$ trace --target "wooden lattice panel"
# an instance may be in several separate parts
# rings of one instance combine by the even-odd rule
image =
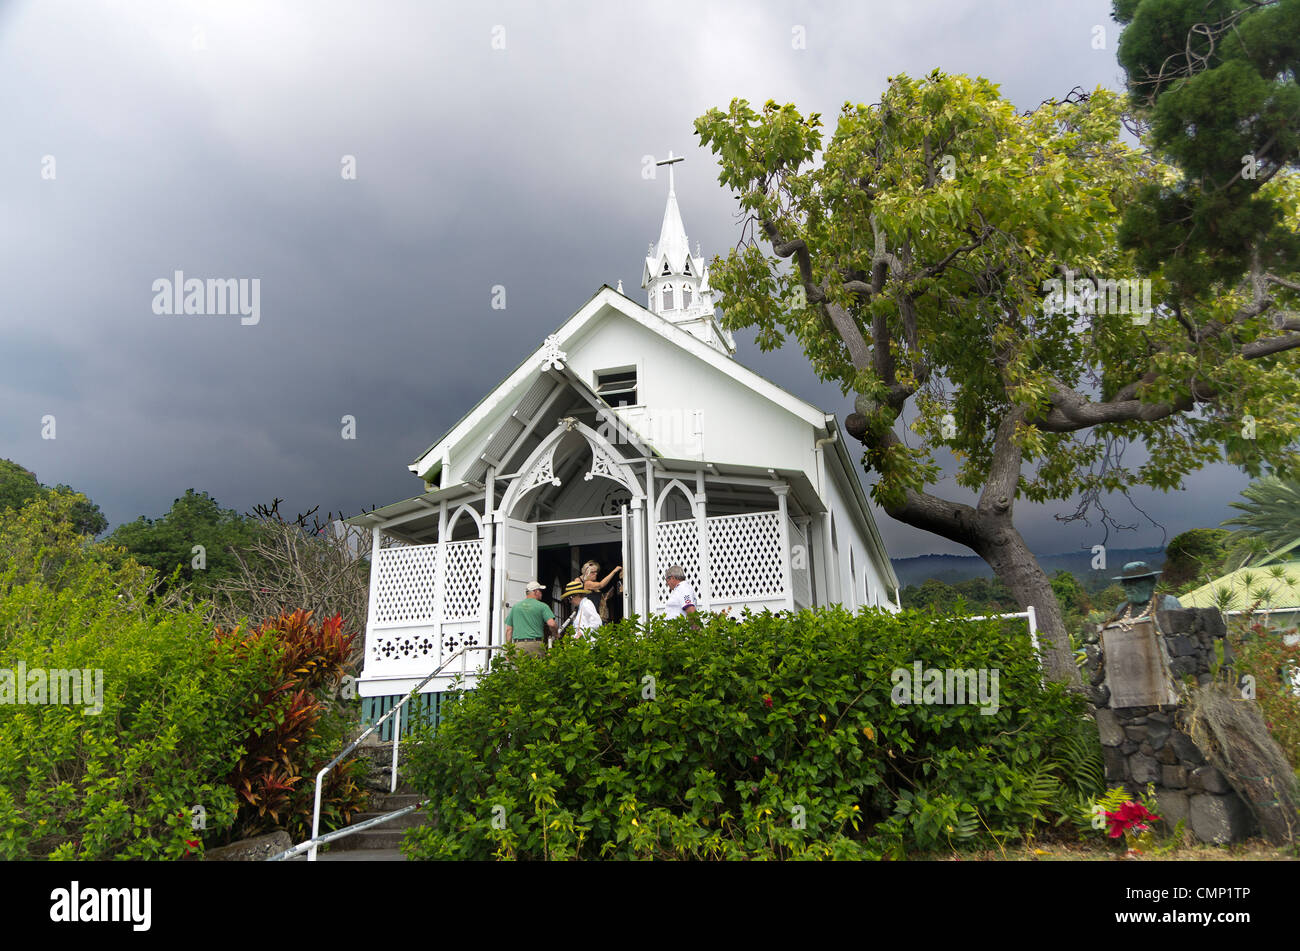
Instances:
[[[678,565],[682,567],[690,584],[700,598],[704,596],[701,587],[699,549],[697,527],[694,519],[660,522],[656,527],[658,566],[656,580],[656,589],[659,606],[665,604],[670,594],[664,580],[664,574],[669,566]]]
[[[478,539],[446,543],[446,570],[444,604],[444,621],[458,621],[476,619],[480,616],[482,576],[482,541]]]
[[[435,616],[436,583],[438,563],[438,545],[420,545],[381,549],[377,554],[372,595],[374,600],[373,625],[397,625],[432,621]]]
[[[728,602],[773,598],[785,595],[785,554],[781,549],[780,512],[770,511],[730,516],[717,516],[708,519],[710,584],[712,602]]]

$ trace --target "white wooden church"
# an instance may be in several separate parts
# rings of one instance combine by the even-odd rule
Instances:
[[[690,252],[669,168],[669,190],[659,239],[643,262],[644,304],[605,284],[448,432],[407,467],[423,480],[424,492],[349,520],[374,529],[364,666],[358,687],[371,715],[383,712],[463,645],[501,644],[506,613],[534,577],[547,587],[552,607],[561,618],[560,590],[588,559],[599,562],[602,579],[613,566],[624,565],[622,590],[609,600],[610,619],[656,612],[668,595],[663,575],[670,565],[682,565],[704,611],[791,610],[834,603],[897,610],[897,581],[837,419],[778,387],[734,360],[735,341],[719,323],[704,257]],[[428,685],[430,708],[451,683],[451,670]],[[476,652],[468,664],[468,686],[489,652]]]

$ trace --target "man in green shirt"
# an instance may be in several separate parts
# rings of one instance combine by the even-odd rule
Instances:
[[[554,636],[557,626],[553,612],[542,600],[543,585],[536,581],[531,581],[526,588],[526,597],[512,606],[505,619],[505,643],[516,642],[521,652],[534,656],[541,656],[545,650],[544,636],[547,630]]]

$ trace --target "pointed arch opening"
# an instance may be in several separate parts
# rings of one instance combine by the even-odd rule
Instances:
[[[656,507],[656,520],[661,522],[676,521],[692,517],[695,505],[695,495],[681,480],[673,479],[668,484],[660,495]]]

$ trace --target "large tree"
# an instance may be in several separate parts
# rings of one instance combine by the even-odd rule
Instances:
[[[1254,269],[1267,287],[1285,279],[1271,271],[1300,254],[1300,241],[1286,220],[1286,209],[1268,183],[1300,160],[1300,0],[1115,0],[1114,16],[1125,25],[1118,48],[1134,113],[1156,155],[1180,169],[1181,175],[1146,185],[1126,210],[1121,242],[1137,251],[1139,263],[1149,271],[1161,266],[1181,297],[1197,297]]]
[[[16,510],[21,509],[33,499],[46,498],[53,493],[65,494],[76,497],[71,506],[59,511],[66,511],[70,518],[72,527],[79,533],[95,536],[107,529],[108,523],[99,506],[64,483],[50,488],[42,484],[33,472],[10,460],[0,458],[0,511],[10,508]]]
[[[224,509],[206,492],[197,492],[191,488],[181,497],[174,500],[171,509],[159,519],[140,518],[120,525],[105,539],[110,543],[123,547],[140,563],[158,570],[164,587],[172,572],[180,568],[180,579],[205,595],[210,595],[215,586],[238,571],[238,561],[233,550],[251,545],[256,534],[256,524],[233,509]]]
[[[1067,633],[1053,587],[1015,526],[1015,501],[1081,500],[1077,514],[1132,486],[1177,489],[1186,474],[1224,455],[1247,466],[1287,462],[1300,427],[1300,385],[1295,374],[1300,322],[1270,321],[1278,301],[1256,284],[1222,288],[1197,314],[1164,305],[1168,284],[1157,272],[1150,289],[1154,312],[1142,312],[1140,285],[1098,283],[1136,278],[1134,261],[1116,239],[1122,210],[1142,186],[1176,174],[1120,140],[1121,99],[1103,89],[1019,114],[991,82],[935,72],[921,80],[895,76],[877,105],[844,105],[835,134],[823,150],[820,116],[770,102],[757,112],[741,99],[698,118],[695,130],[721,161],[720,181],[734,189],[745,217],[739,246],[711,267],[730,328],[754,327],[760,347],[771,350],[793,334],[821,377],[856,395],[845,429],[862,442],[874,498],[891,517],[967,546],[984,559],[1022,605],[1035,605],[1047,643],[1044,660],[1051,678],[1078,684]],[[940,449],[957,459],[956,482],[979,493],[973,505],[930,490],[941,478]],[[1123,464],[1123,446],[1144,441],[1151,459],[1134,470]],[[1296,191],[1282,175],[1268,185],[1293,215]]]

